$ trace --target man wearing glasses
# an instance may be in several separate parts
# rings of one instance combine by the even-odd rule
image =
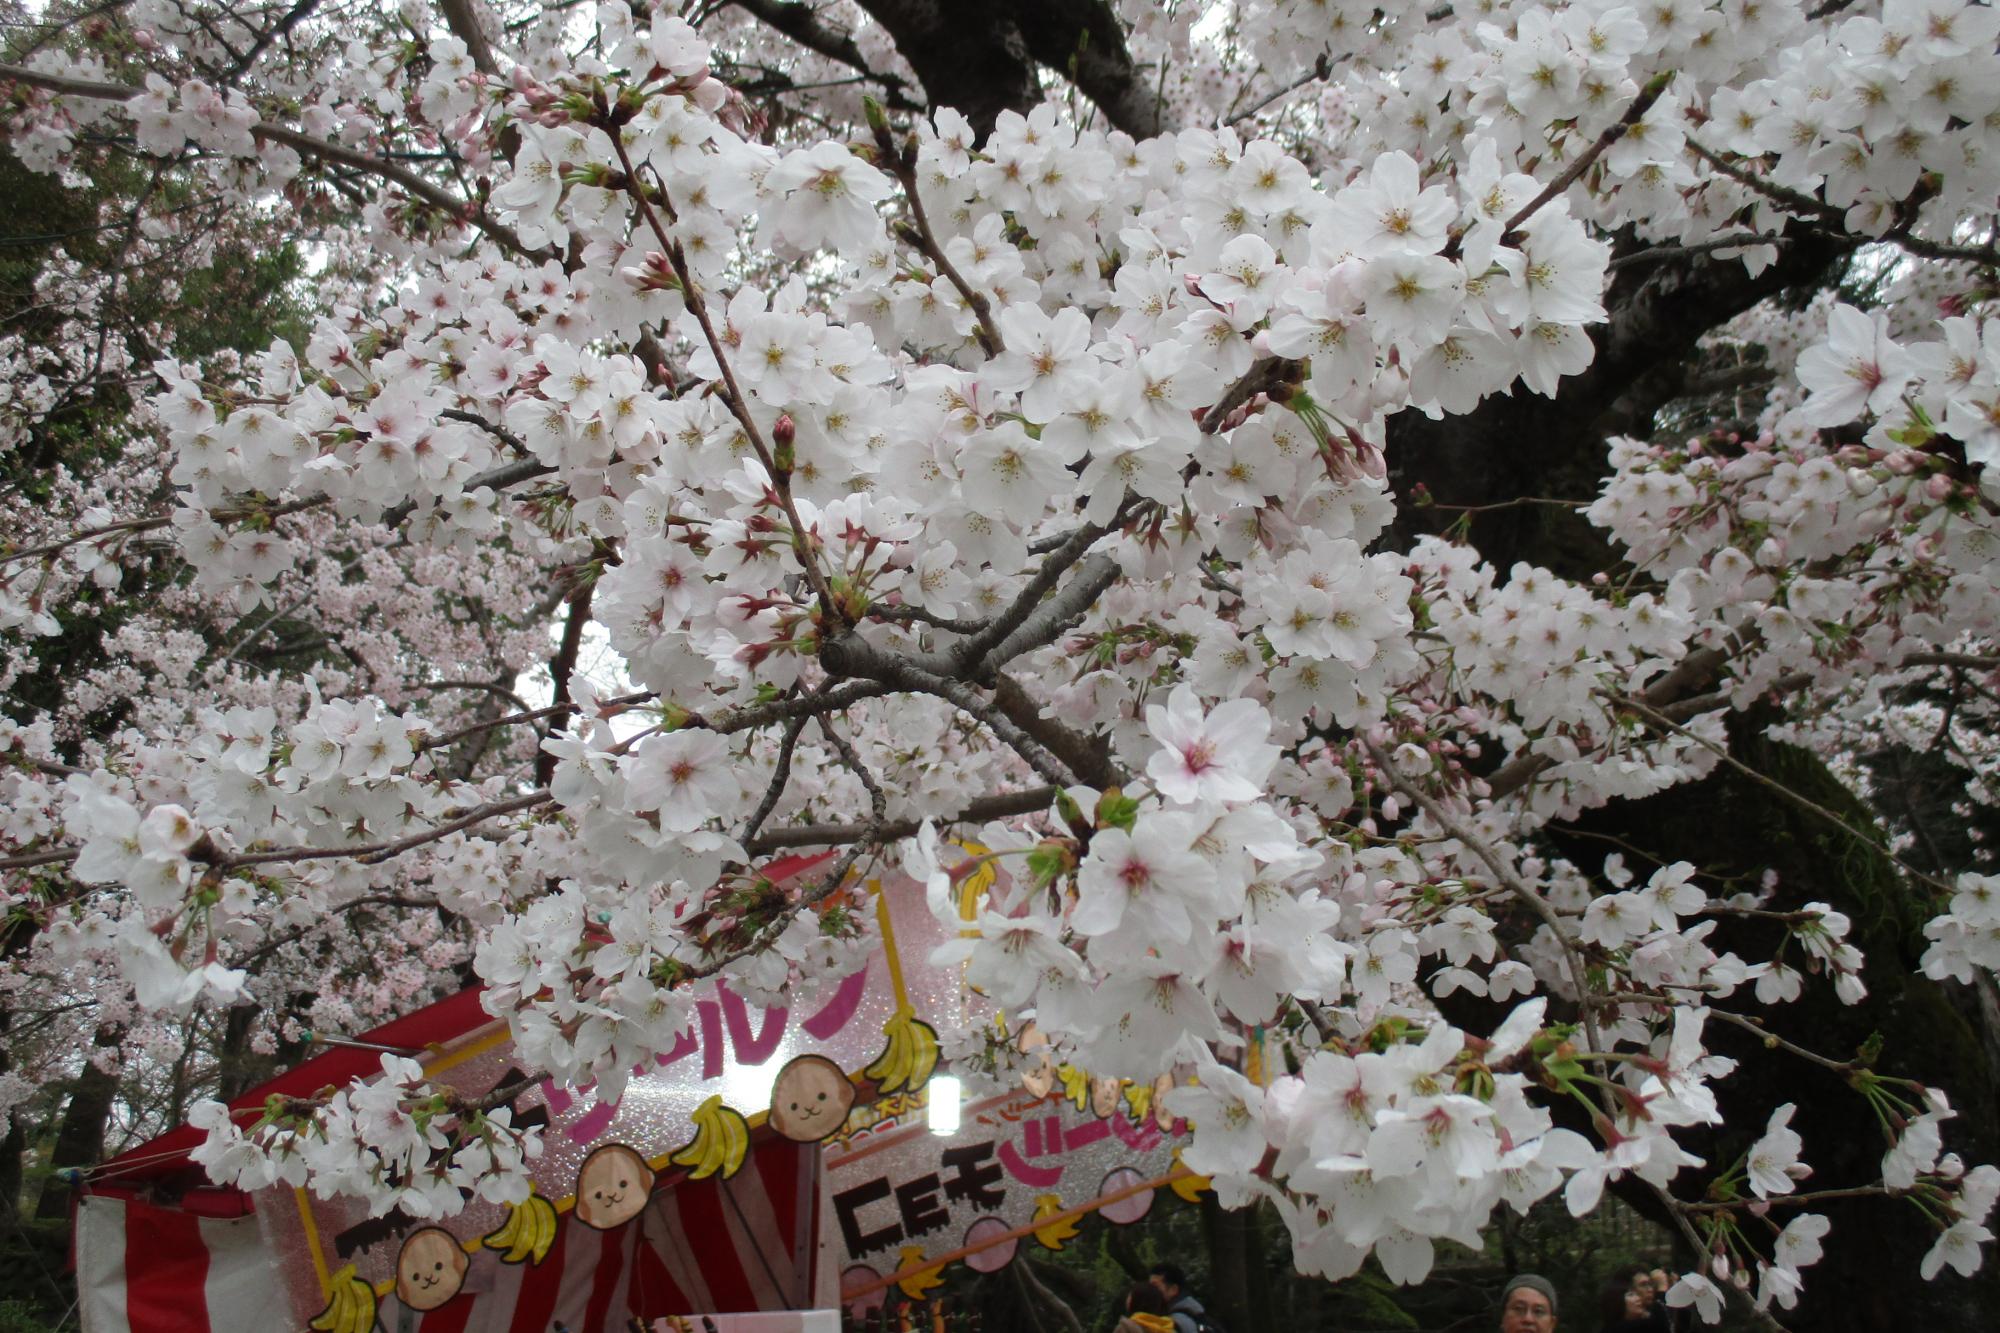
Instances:
[[[1522,1274],[1513,1278],[1502,1291],[1500,1333],[1552,1333],[1557,1323],[1557,1300],[1555,1288],[1547,1279],[1535,1274]]]

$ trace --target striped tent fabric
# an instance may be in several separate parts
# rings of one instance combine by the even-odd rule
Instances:
[[[815,1204],[820,1158],[817,1144],[800,1145],[779,1137],[760,1135],[743,1169],[731,1179],[690,1182],[656,1195],[632,1230],[641,1235],[631,1282],[631,1313],[649,1321],[664,1315],[795,1310],[813,1305],[812,1270],[817,1215]]]
[[[467,1293],[420,1318],[418,1333],[544,1333],[559,1325],[575,1333],[621,1333],[627,1327],[627,1304],[637,1228],[629,1227],[601,1233],[568,1221],[558,1229],[554,1246],[540,1265],[492,1265],[493,1278],[489,1290]]]
[[[422,1318],[418,1333],[544,1333],[558,1324],[574,1333],[622,1333],[633,1316],[648,1322],[665,1315],[793,1310],[809,1302],[816,1150],[778,1138],[761,1136],[741,1172],[728,1180],[685,1182],[657,1194],[637,1222],[601,1233],[566,1218],[549,1254],[540,1265],[500,1265],[488,1291],[473,1290]],[[698,1256],[688,1238],[701,1237]]]
[[[544,1333],[558,1325],[572,1333],[623,1333],[632,1317],[794,1310],[811,1303],[818,1148],[761,1134],[742,1170],[731,1179],[686,1182],[658,1193],[637,1222],[602,1233],[565,1218],[549,1255],[538,1265],[479,1262],[464,1294],[415,1322],[416,1333]],[[76,1260],[84,1333],[242,1333],[295,1327],[280,1275],[242,1195],[213,1190],[193,1202],[219,1217],[98,1192],[83,1198],[78,1213]],[[384,1299],[385,1326],[398,1327],[393,1297]]]
[[[80,1315],[85,1333],[196,1333],[286,1329],[292,1323],[283,1282],[241,1194],[218,1193],[193,1200],[193,1208],[206,1208],[221,1215],[206,1215],[191,1208],[164,1208],[133,1198],[97,1192],[81,1199],[76,1215],[75,1256]]]

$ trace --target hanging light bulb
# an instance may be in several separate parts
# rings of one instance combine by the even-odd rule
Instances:
[[[957,1133],[961,1120],[961,1084],[957,1076],[941,1075],[932,1077],[929,1083],[927,1118],[930,1131],[935,1135],[948,1136]]]

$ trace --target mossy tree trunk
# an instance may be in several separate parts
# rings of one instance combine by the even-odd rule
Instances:
[[[1972,994],[1959,987],[1934,983],[1917,972],[1929,902],[1875,842],[1858,838],[1761,783],[1726,767],[1706,778],[1647,799],[1591,812],[1555,833],[1551,841],[1580,865],[1594,868],[1613,847],[1606,836],[1650,853],[1655,862],[1691,861],[1706,875],[1757,882],[1767,868],[1778,873],[1773,908],[1788,912],[1821,901],[1850,918],[1850,940],[1866,955],[1867,999],[1853,1007],[1841,1003],[1827,977],[1810,976],[1799,1001],[1764,1009],[1745,992],[1717,1007],[1762,1013],[1774,1035],[1842,1062],[1879,1040],[1877,1072],[1949,1089],[1959,1116],[1945,1126],[1945,1146],[1971,1162],[2000,1161],[1999,1091]],[[1803,1302],[1782,1320],[1794,1333],[1921,1329],[1934,1333],[1974,1333],[1992,1328],[2000,1299],[2000,1270],[1991,1264],[1972,1281],[1947,1272],[1932,1283],[1921,1280],[1918,1265],[1938,1231],[1911,1202],[1863,1198],[1815,1206],[1833,1222],[1822,1261],[1807,1273]],[[1798,1108],[1792,1123],[1816,1172],[1802,1191],[1868,1184],[1878,1179],[1886,1141],[1875,1112],[1841,1075],[1767,1046],[1743,1031],[1713,1023],[1706,1029],[1713,1049],[1740,1062],[1715,1088],[1726,1118],[1723,1129],[1682,1139],[1715,1170],[1732,1164],[1764,1130],[1764,1111],[1790,1101]],[[1766,739],[1755,718],[1734,726],[1730,749],[1739,760],[1864,832],[1875,829],[1874,816],[1811,753]],[[1723,918],[1708,942],[1751,963],[1773,957],[1785,927],[1767,920]],[[1654,867],[1627,851],[1627,862],[1642,878]],[[1626,1195],[1644,1212],[1652,1201],[1635,1189]],[[1683,1198],[1706,1177],[1696,1174],[1676,1191]],[[1779,1208],[1771,1214],[1779,1222],[1801,1210]],[[1785,957],[1803,964],[1796,942]]]

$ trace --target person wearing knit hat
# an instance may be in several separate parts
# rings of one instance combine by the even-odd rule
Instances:
[[[1557,1298],[1554,1286],[1545,1278],[1535,1274],[1520,1274],[1511,1279],[1502,1291],[1500,1333],[1552,1333],[1557,1323]]]

